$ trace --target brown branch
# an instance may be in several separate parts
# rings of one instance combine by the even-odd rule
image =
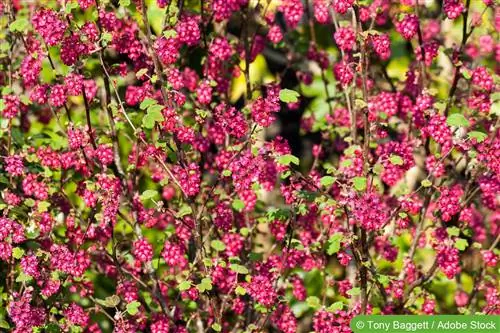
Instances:
[[[474,279],[473,285],[473,289],[469,297],[466,307],[468,307],[472,312],[475,302],[475,300],[480,288],[480,281],[483,279],[485,270],[485,265],[483,264]],[[488,250],[491,251],[496,248],[500,241],[500,234],[499,234],[490,246]]]
[[[367,175],[369,170],[369,153],[370,131],[370,125],[368,119],[369,108],[367,103],[369,99],[367,85],[367,69],[368,63],[366,45],[362,24],[360,19],[358,5],[353,7],[354,13],[357,25],[357,33],[362,37],[359,43],[360,53],[361,53],[359,65],[361,70],[362,88],[362,94],[365,104],[361,109],[363,115],[364,135],[363,148],[364,170],[363,174]],[[367,233],[364,228],[360,228],[361,238],[360,236],[361,256],[362,265],[360,269],[361,287],[361,311],[364,315],[366,312],[368,300],[367,289],[368,278],[367,269],[368,257],[369,257]],[[370,189],[367,186],[367,191]]]
[[[315,47],[317,45],[315,29],[313,18],[311,12],[309,0],[306,0],[305,6],[307,14],[310,36],[312,41]],[[324,70],[320,65],[321,77],[322,81],[325,92],[327,99],[330,115],[333,115],[333,110],[331,102],[331,97],[329,93],[328,86],[328,84]]]
[[[249,27],[248,21],[249,9],[248,7],[244,9],[245,19],[243,23],[242,21],[243,27],[242,36],[244,44],[245,56],[245,65],[244,74],[246,85],[246,97],[247,101],[250,101],[252,97],[252,90],[250,78],[250,64],[251,48],[248,39],[249,35],[248,31]]]
[[[94,138],[93,133],[91,122],[90,111],[89,103],[85,92],[85,86],[82,87],[82,92],[84,103],[86,116],[86,120],[88,129],[88,134],[90,138],[91,144],[94,150],[97,149],[97,145]]]
[[[415,12],[418,19],[418,23],[417,32],[418,42],[420,50],[421,59],[419,63],[420,63],[421,71],[421,76],[422,88],[426,88],[426,81],[425,60],[425,52],[423,38],[420,21],[421,22],[419,14],[419,5],[417,0],[415,3]]]
[[[468,34],[467,29],[467,23],[470,4],[471,0],[467,0],[466,3],[465,10],[462,15],[463,16],[462,35],[462,39],[460,47],[458,51],[459,55],[461,54],[466,44],[467,40],[472,33],[473,27]],[[452,85],[448,94],[448,99],[444,113],[447,115],[449,110],[451,106],[451,103],[457,90],[458,82],[460,78],[460,72],[462,65],[461,63],[456,66],[453,80]]]

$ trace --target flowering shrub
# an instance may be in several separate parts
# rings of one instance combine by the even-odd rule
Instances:
[[[491,0],[400,1],[380,0],[182,1],[106,0],[12,1],[0,4],[0,195],[0,328],[17,332],[263,332],[350,332],[349,322],[357,314],[402,314],[471,313],[500,314],[498,270],[500,163],[499,113],[500,11]]]

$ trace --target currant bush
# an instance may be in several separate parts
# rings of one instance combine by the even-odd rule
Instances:
[[[350,322],[357,314],[500,314],[499,260],[500,224],[500,79],[500,7],[492,0],[397,1],[387,0],[37,0],[30,1],[8,0],[0,2],[0,331],[19,332],[318,332],[351,332]]]

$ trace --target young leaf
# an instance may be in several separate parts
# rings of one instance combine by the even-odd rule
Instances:
[[[366,177],[354,177],[353,179],[353,183],[356,190],[359,191],[363,191],[365,190],[367,185],[367,181]]]
[[[340,247],[343,236],[341,233],[335,233],[329,238],[328,242],[328,246],[326,251],[329,256],[330,254],[330,256],[336,253],[340,250]]]
[[[389,285],[390,279],[387,275],[377,275],[377,280],[385,287],[387,287]]]
[[[308,304],[311,308],[316,309],[320,307],[321,305],[320,299],[318,297],[314,296],[308,296],[306,300],[307,306]]]
[[[242,200],[238,199],[234,199],[232,203],[232,207],[237,211],[240,212],[245,208],[245,204]]]
[[[298,165],[300,164],[300,160],[295,156],[290,154],[285,154],[287,155],[282,155],[278,157],[277,162],[282,165],[288,165],[291,163],[297,165]]]
[[[238,295],[245,295],[247,293],[246,289],[241,286],[237,286],[235,289],[235,293]]]
[[[467,127],[469,126],[469,122],[463,115],[459,113],[455,113],[448,116],[446,122],[449,126],[460,127]]]
[[[182,218],[182,217],[187,215],[192,214],[192,209],[189,205],[185,204],[179,208],[179,210],[176,215],[177,218]]]
[[[424,187],[428,187],[432,186],[432,182],[430,180],[426,179],[425,179],[421,181],[421,185]]]
[[[331,186],[336,180],[336,178],[332,176],[325,176],[321,178],[320,183],[322,186],[327,187]]]
[[[127,304],[126,309],[129,314],[132,315],[132,316],[137,314],[140,306],[141,306],[141,303],[137,301],[133,301],[133,302]]]
[[[136,72],[136,77],[139,78],[140,78],[146,74],[147,74],[148,70],[147,68],[144,68],[140,69],[140,70]]]
[[[347,292],[348,295],[352,296],[356,296],[361,294],[361,289],[358,287],[354,287],[356,288],[353,288],[348,291]]]
[[[345,304],[341,301],[338,301],[334,303],[327,308],[327,311],[331,312],[335,312],[342,309],[344,305]]]
[[[249,273],[248,269],[244,266],[237,264],[231,264],[230,267],[231,270],[237,273],[242,274],[247,274]]]
[[[279,94],[279,97],[282,102],[287,103],[294,103],[298,101],[299,93],[293,90],[287,89],[282,89]]]
[[[154,106],[148,108],[147,114],[143,117],[142,121],[143,125],[146,129],[152,129],[157,121],[158,122],[164,121],[164,118],[161,112],[161,111],[154,107],[160,105],[152,105]]]
[[[391,154],[389,158],[389,161],[394,165],[403,165],[404,163],[403,159],[399,156],[394,154]]]
[[[459,236],[460,232],[460,229],[457,227],[448,227],[446,230],[449,236]]]
[[[101,35],[101,43],[105,46],[109,44],[112,40],[113,36],[110,32],[103,32]],[[147,73],[147,68],[146,71]]]
[[[146,98],[141,102],[140,107],[141,110],[145,110],[149,108],[151,106],[157,104],[157,100],[156,100],[152,98]]]
[[[100,299],[96,299],[97,302],[102,305],[109,308],[116,307],[120,302],[120,297],[116,295],[111,295],[113,296],[106,297],[104,300]]]
[[[456,248],[461,251],[463,251],[467,248],[468,244],[468,241],[466,239],[458,238],[455,242],[455,248]]]
[[[158,193],[156,190],[147,190],[143,192],[140,197],[142,201],[144,201],[155,197]]]
[[[16,259],[21,259],[23,256],[25,252],[22,248],[16,247],[12,249],[12,256]]]
[[[18,18],[9,25],[9,30],[12,32],[20,32],[24,33],[28,28],[29,24],[29,22],[27,18]]]
[[[469,140],[470,139],[474,139],[479,143],[483,142],[487,137],[487,134],[484,133],[479,131],[472,131],[468,133]]]
[[[191,286],[191,282],[186,280],[186,281],[181,282],[178,286],[179,291],[184,291],[190,289]]]
[[[217,251],[219,252],[224,251],[226,247],[224,243],[222,241],[218,240],[212,240],[211,243],[211,247]]]
[[[207,290],[209,291],[212,290],[212,282],[210,278],[203,278],[200,283],[200,284],[197,285],[197,289],[201,292],[203,293],[204,292]]]

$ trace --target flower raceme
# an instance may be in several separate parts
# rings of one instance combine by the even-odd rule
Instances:
[[[187,332],[210,331],[350,332],[349,323],[356,314],[412,314],[469,313],[500,314],[498,271],[500,163],[499,110],[499,56],[500,10],[490,1],[286,0],[264,3],[242,0],[189,2],[156,0],[95,1],[91,0],[5,2],[0,5],[0,109],[0,292],[5,311],[0,311],[0,327],[5,331],[144,332]]]

